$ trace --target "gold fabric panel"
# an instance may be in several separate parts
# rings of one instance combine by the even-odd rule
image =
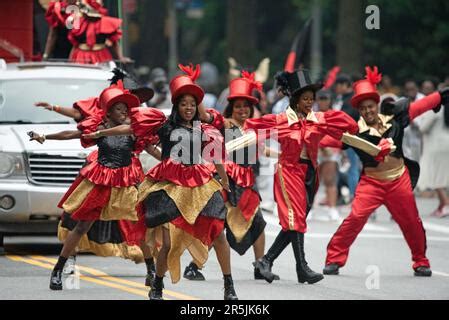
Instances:
[[[137,263],[144,263],[144,257],[142,251],[139,246],[130,246],[125,243],[115,244],[110,243],[102,244],[97,243],[89,240],[87,235],[83,235],[77,247],[77,252],[89,252],[102,257],[120,257],[125,259],[129,259]],[[68,236],[71,230],[62,227],[60,221],[58,228],[58,239],[62,242],[64,242]]]
[[[226,221],[229,227],[236,239],[237,243],[240,243],[250,228],[253,222],[256,213],[258,208],[257,207],[255,211],[251,217],[252,218],[248,221],[245,219],[241,211],[238,207],[234,207],[228,202],[226,203],[227,211]]]
[[[64,211],[68,213],[72,213],[76,211],[82,204],[84,200],[92,190],[93,189],[95,185],[93,183],[86,179],[84,179],[69,196],[64,203],[63,206]]]
[[[180,258],[187,247],[195,260],[201,263],[198,267],[202,267],[207,260],[208,256],[208,247],[195,238],[191,235],[182,229],[178,228],[172,224],[170,224],[170,239],[171,245],[170,250],[168,254],[167,261],[167,265],[169,270],[172,283],[176,283],[180,281],[181,267]]]
[[[366,176],[379,180],[387,181],[391,181],[395,180],[399,178],[404,174],[405,170],[405,166],[403,163],[401,166],[392,169],[379,172],[374,171],[370,172],[371,171],[365,169],[365,172]]]
[[[285,187],[284,179],[282,173],[282,166],[280,163],[278,166],[278,173],[280,181],[282,192],[288,208],[288,214],[289,226],[290,230],[294,230],[294,212],[287,191]]]
[[[138,218],[136,208],[138,195],[138,191],[136,187],[130,186],[131,187],[111,188],[111,194],[107,205],[103,208],[99,219],[105,221],[116,220],[123,220],[138,221]],[[63,204],[63,209],[68,213],[73,213],[81,206],[88,195],[96,185],[86,179],[84,179],[69,196]]]
[[[162,190],[164,190],[175,203],[184,218],[189,224],[193,225],[199,215],[215,192],[222,190],[222,187],[220,183],[214,179],[212,179],[204,185],[196,187],[186,187],[177,185],[167,181],[156,182],[146,178],[143,183],[139,187],[139,194],[138,198],[139,202],[143,201],[150,193]]]
[[[106,207],[102,210],[101,214],[100,219],[104,221],[117,220],[123,220],[138,221],[137,211],[136,210],[138,195],[138,189],[133,186],[128,186],[130,187],[111,188],[111,195],[108,203]]]

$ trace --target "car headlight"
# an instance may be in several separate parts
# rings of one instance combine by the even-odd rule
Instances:
[[[4,153],[0,152],[0,178],[8,178],[13,176],[17,176],[21,177],[25,176],[25,172],[24,172],[22,156],[20,154]]]

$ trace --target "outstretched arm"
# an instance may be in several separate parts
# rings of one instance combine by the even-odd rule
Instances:
[[[46,102],[37,102],[36,101],[35,106],[40,107],[42,107],[47,110],[52,111],[53,111],[62,115],[72,118],[76,121],[80,121],[82,118],[82,114],[77,109],[69,107],[66,107],[55,105],[50,104]]]
[[[99,130],[95,132],[87,134],[83,134],[82,137],[86,139],[97,139],[101,137],[108,136],[130,135],[134,134],[133,133],[130,125],[129,125],[123,124],[125,125],[121,125],[111,128],[107,129]]]
[[[439,108],[442,103],[444,105],[449,104],[449,88],[445,88],[437,92],[435,92],[421,99],[410,104],[408,112],[409,114],[410,121],[412,121],[419,116],[424,113],[430,110],[434,109],[435,111],[439,111]]]
[[[47,140],[68,140],[77,139],[81,138],[81,131],[75,130],[71,131],[62,131],[57,133],[46,135],[43,134],[41,135],[31,131],[27,133],[30,138],[30,141],[37,141],[42,144]]]

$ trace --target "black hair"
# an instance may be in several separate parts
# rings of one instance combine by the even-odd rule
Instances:
[[[238,99],[231,99],[228,104],[223,113],[223,116],[226,118],[231,118],[233,113],[233,110],[235,102]],[[250,117],[251,119],[254,115],[254,104],[249,101],[250,100],[245,99],[250,107]]]

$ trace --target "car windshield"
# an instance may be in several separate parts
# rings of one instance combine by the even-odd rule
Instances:
[[[10,80],[0,81],[0,123],[15,123],[19,124],[36,123],[74,123],[73,119],[60,115],[55,112],[50,112],[40,107],[35,107],[33,103],[41,101],[53,104],[67,107],[71,107],[75,101],[99,95],[104,88],[108,85],[108,81],[104,80],[68,79],[22,79],[18,80]]]

